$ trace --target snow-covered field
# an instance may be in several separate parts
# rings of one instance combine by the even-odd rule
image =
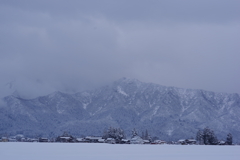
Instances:
[[[184,146],[180,145],[119,145],[105,144],[67,143],[21,143],[10,142],[6,143],[0,143],[0,159],[3,160],[162,160],[216,160],[240,160],[240,146],[210,146],[188,145]]]

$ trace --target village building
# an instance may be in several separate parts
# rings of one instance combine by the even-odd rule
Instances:
[[[2,137],[1,140],[1,142],[9,142],[9,139],[6,137]]]
[[[196,144],[198,142],[194,139],[186,139],[186,144]]]
[[[150,144],[150,141],[148,140],[143,140],[143,144]]]
[[[123,144],[130,144],[130,140],[126,139],[122,139],[121,142]]]
[[[67,132],[63,132],[65,133],[61,136],[58,136],[55,141],[58,142],[68,143],[71,142],[76,142],[76,139],[72,136],[67,133]]]
[[[62,137],[58,137],[60,138],[56,141],[59,142],[66,142],[64,143],[69,142],[73,142],[73,138],[70,136],[64,136]]]
[[[16,138],[9,138],[9,142],[17,142]]]
[[[106,143],[113,144],[117,143],[115,142],[117,141],[113,138],[107,138],[106,141]]]
[[[81,143],[86,143],[87,141],[86,142],[85,138],[76,138],[76,142]]]
[[[178,142],[178,144],[185,145],[191,145],[196,144],[197,141],[194,139],[180,139]]]
[[[39,138],[39,142],[49,142],[49,139],[47,138]]]
[[[90,143],[99,143],[99,139],[101,142],[102,137],[88,136],[84,138],[86,139],[85,140]]]
[[[32,138],[28,138],[27,141],[30,142],[38,142],[40,140],[38,139]]]
[[[130,144],[144,144],[144,140],[139,136],[138,135],[134,136],[130,141]]]
[[[103,138],[97,140],[99,141],[97,142],[101,143],[105,143],[105,139],[101,139]]]
[[[219,140],[219,145],[226,145],[226,142],[222,140],[220,142]]]
[[[150,143],[152,144],[166,144],[166,141],[160,140],[156,140],[152,142]]]
[[[21,138],[21,142],[27,142],[27,138]]]
[[[178,139],[178,144],[185,145],[186,143],[185,139],[180,139],[179,141]]]

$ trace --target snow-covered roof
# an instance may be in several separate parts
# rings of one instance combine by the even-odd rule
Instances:
[[[131,144],[143,144],[144,142],[142,138],[138,136],[134,136],[130,141]]]
[[[16,137],[23,137],[25,136],[21,134],[17,134]]]
[[[70,139],[72,137],[59,137],[62,139]]]
[[[9,140],[10,142],[14,141],[18,141],[16,139],[10,138]]]
[[[91,136],[87,136],[85,139],[95,140],[102,139],[102,137],[97,137]]]
[[[184,142],[185,140],[186,139],[181,139],[177,142]]]
[[[80,141],[84,141],[84,138],[78,138],[75,140]]]
[[[104,139],[98,139],[99,142],[104,142],[106,140]]]
[[[130,140],[144,140],[139,136],[135,136]]]
[[[167,143],[165,141],[161,140],[156,140],[152,143],[162,144]]]

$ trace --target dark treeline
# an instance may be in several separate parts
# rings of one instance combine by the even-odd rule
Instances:
[[[226,140],[227,141],[219,141],[213,130],[211,130],[211,129],[207,127],[202,130],[199,130],[196,135],[196,139],[198,143],[198,144],[209,145],[219,145],[217,144],[226,145],[232,145],[232,141],[233,137],[232,137],[231,133],[228,134]]]

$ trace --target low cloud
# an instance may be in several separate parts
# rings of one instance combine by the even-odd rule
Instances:
[[[151,82],[171,86],[202,89],[219,92],[240,93],[239,59],[240,25],[238,10],[239,3],[235,1],[228,2],[224,1],[186,1],[182,2],[176,1],[172,3],[167,1],[131,2],[96,1],[88,2],[71,1],[69,4],[62,1],[46,1],[30,3],[26,0],[21,3],[12,1],[2,1],[0,6],[1,26],[0,31],[1,35],[0,71],[1,75],[0,86],[1,90],[0,95],[2,97],[11,94],[16,91],[23,97],[31,98],[58,90],[71,93],[104,85],[122,77],[135,78],[145,82]],[[12,88],[7,87],[12,82]]]

